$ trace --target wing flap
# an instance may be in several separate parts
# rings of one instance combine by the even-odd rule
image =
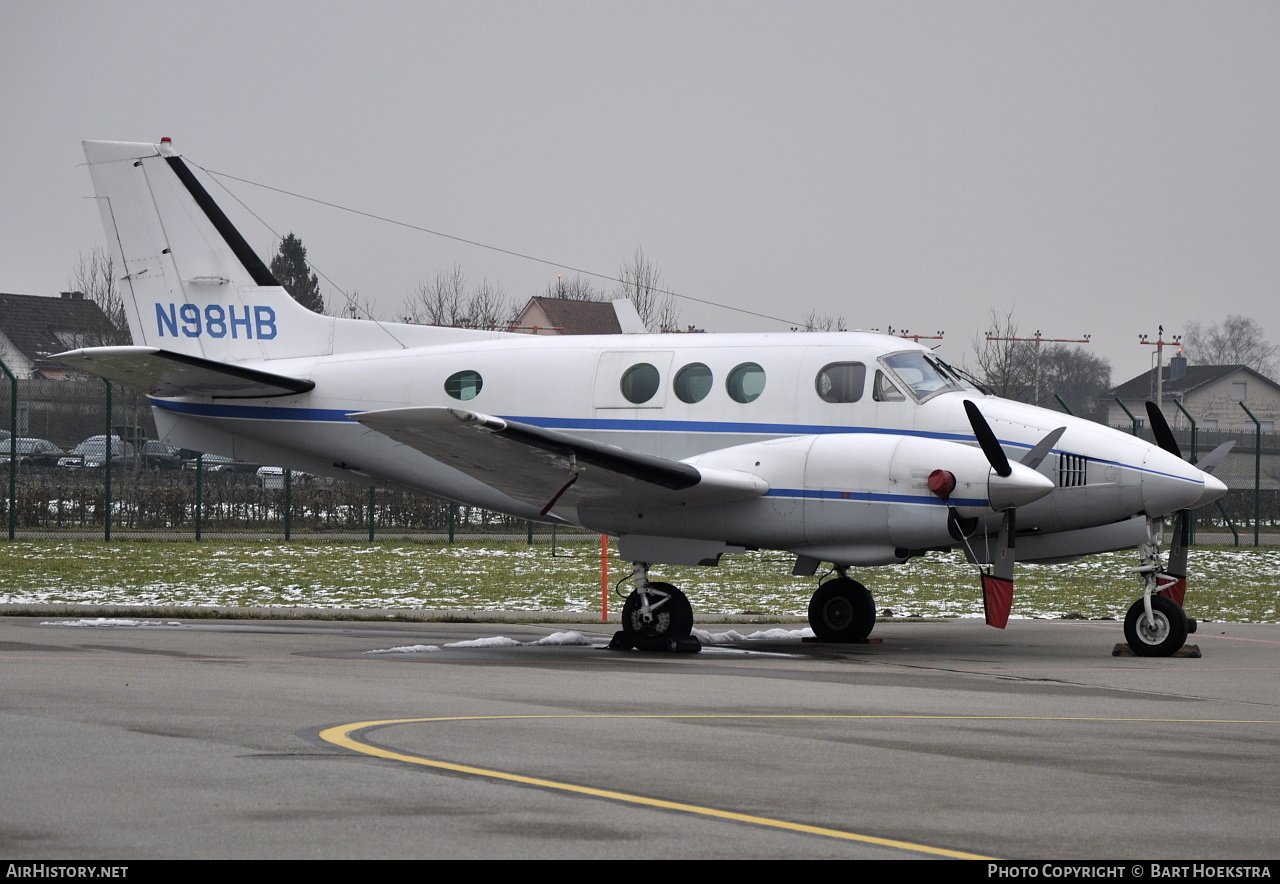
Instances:
[[[516,498],[541,507],[544,514],[557,505],[616,506],[626,504],[680,506],[700,506],[758,497],[768,493],[769,485],[757,476],[739,471],[703,467],[646,454],[517,421],[446,407],[417,407],[351,414],[353,419]]]
[[[310,391],[315,385],[313,381],[279,375],[246,367],[163,350],[155,347],[118,346],[81,349],[58,354],[54,358],[63,363],[100,376],[120,384],[162,397],[185,395],[208,396],[212,398],[265,398],[293,395]]]

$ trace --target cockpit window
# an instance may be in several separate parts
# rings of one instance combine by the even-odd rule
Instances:
[[[968,386],[959,377],[955,371],[932,355],[921,351],[909,351],[882,357],[881,362],[890,373],[911,391],[917,400],[922,401],[942,392],[966,390]]]
[[[877,369],[875,376],[875,381],[873,399],[879,402],[888,402],[905,401],[905,395],[899,390],[882,370]]]

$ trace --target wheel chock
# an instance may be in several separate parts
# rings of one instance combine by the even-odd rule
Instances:
[[[1202,654],[1198,645],[1190,644],[1186,644],[1181,649],[1168,656],[1172,658],[1201,658]],[[1136,657],[1136,655],[1127,643],[1117,643],[1114,647],[1111,655],[1114,657]],[[1160,659],[1157,656],[1143,659]]]

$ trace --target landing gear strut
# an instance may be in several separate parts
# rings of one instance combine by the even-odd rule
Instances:
[[[644,563],[636,563],[633,574],[637,588],[629,594],[624,604],[621,617],[622,635],[616,637],[610,647],[626,646],[649,651],[666,650],[696,653],[702,646],[696,637],[692,637],[693,615],[691,604],[683,592],[671,584],[649,581],[647,567]]]
[[[1148,540],[1139,546],[1141,565],[1131,570],[1141,575],[1144,582],[1144,594],[1131,607],[1126,615],[1124,630],[1127,644],[1136,655],[1149,657],[1170,656],[1182,648],[1192,627],[1179,602],[1168,596],[1180,585],[1185,592],[1185,579],[1165,570],[1161,550],[1163,540],[1164,522],[1163,518],[1147,518]]]
[[[861,641],[869,635],[875,624],[876,617],[874,600],[870,592],[861,584],[846,576],[843,568],[837,568],[839,576],[821,584],[811,598],[808,610],[809,623],[819,641],[834,643],[851,643]]]

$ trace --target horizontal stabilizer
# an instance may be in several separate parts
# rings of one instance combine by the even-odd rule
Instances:
[[[545,514],[555,505],[616,507],[626,505],[699,506],[764,496],[770,488],[762,478],[745,472],[702,467],[646,454],[515,421],[445,407],[421,407],[351,414],[353,419],[492,486],[517,499],[540,506]]]
[[[191,355],[175,353],[152,347],[116,346],[82,349],[59,354],[53,358],[63,363],[100,376],[117,383],[160,397],[191,395],[215,398],[261,398],[285,396],[308,392],[316,386],[313,381],[274,374],[239,365],[224,363]]]

